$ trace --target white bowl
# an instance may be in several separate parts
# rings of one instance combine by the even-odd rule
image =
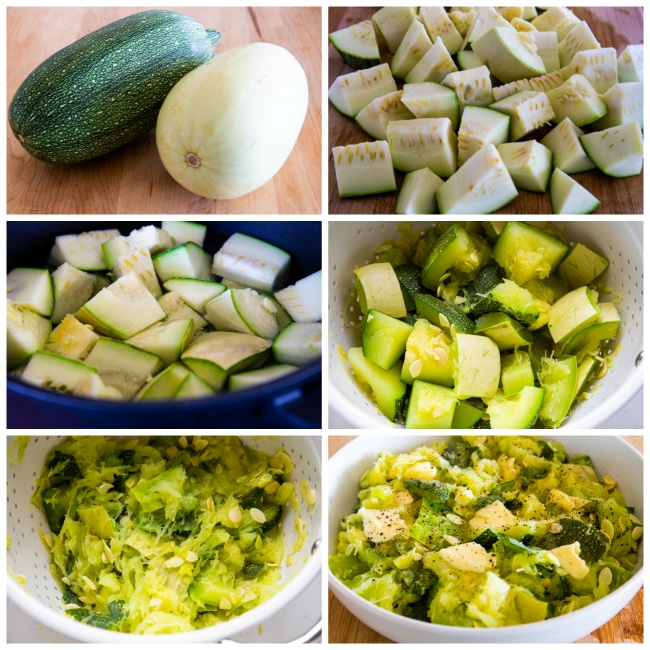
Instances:
[[[31,498],[46,455],[62,438],[51,436],[31,437],[22,459],[10,445],[15,441],[11,436],[7,441],[7,535],[12,541],[7,550],[7,595],[12,602],[47,628],[78,641],[89,643],[211,643],[229,640],[234,636],[249,633],[250,639],[261,638],[263,622],[270,617],[285,619],[289,628],[293,614],[289,606],[297,597],[302,597],[313,581],[318,579],[322,566],[320,546],[322,518],[321,463],[321,441],[319,436],[266,436],[242,437],[244,444],[267,453],[274,453],[282,446],[292,458],[294,465],[292,480],[307,479],[317,493],[317,504],[309,510],[301,497],[299,509],[286,508],[283,523],[285,546],[294,556],[292,566],[282,565],[280,582],[283,586],[276,594],[256,607],[231,620],[189,632],[153,635],[129,634],[96,628],[62,615],[61,589],[50,572],[50,555],[39,536],[38,531],[49,531],[44,514],[31,503]],[[307,538],[301,543],[293,523],[299,514],[307,526]]]
[[[561,428],[596,428],[612,416],[641,389],[643,382],[643,366],[641,362],[643,346],[643,222],[620,222],[584,221],[555,223],[566,227],[566,236],[573,241],[578,241],[599,251],[609,259],[610,265],[603,277],[606,285],[619,292],[620,298],[617,307],[621,315],[621,327],[612,349],[621,344],[613,366],[604,379],[600,380],[592,399],[575,406]],[[329,404],[334,417],[352,428],[380,429],[393,429],[397,426],[380,413],[372,399],[367,396],[355,381],[341,355],[339,346],[346,350],[360,344],[360,337],[354,329],[344,326],[345,314],[350,318],[350,307],[354,280],[353,269],[371,262],[378,246],[388,240],[396,239],[396,228],[399,223],[417,224],[424,231],[432,222],[360,221],[352,222],[330,221],[328,238],[329,256],[329,331],[328,354],[329,378]]]
[[[331,589],[344,606],[367,626],[390,639],[400,643],[527,643],[537,640],[546,643],[571,643],[594,631],[616,615],[634,596],[643,584],[643,550],[640,544],[638,564],[631,579],[614,592],[600,600],[569,614],[539,622],[499,628],[469,628],[448,626],[417,621],[388,611],[374,605],[352,592],[329,571],[328,578]],[[382,449],[397,453],[407,451],[434,440],[445,440],[447,436],[388,436],[361,436],[346,445],[330,458],[328,476],[329,484],[328,555],[334,554],[339,523],[342,517],[354,511],[357,503],[358,481],[364,472],[371,467]],[[540,438],[560,440],[569,454],[589,454],[599,475],[607,473],[616,480],[629,505],[635,507],[635,513],[643,522],[643,457],[622,438],[614,436],[565,436],[539,435]]]

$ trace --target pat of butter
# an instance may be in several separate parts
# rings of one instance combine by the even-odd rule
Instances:
[[[589,568],[580,555],[580,544],[577,540],[576,542],[550,550],[550,553],[558,559],[561,567],[572,577],[576,579],[584,579],[589,573]]]
[[[391,540],[402,534],[406,531],[406,525],[401,516],[399,510],[395,508],[379,509],[367,509],[363,508],[358,511],[362,517],[364,529],[364,533],[368,539],[372,542],[378,543]]]
[[[520,520],[513,514],[499,501],[494,502],[477,511],[474,516],[469,522],[470,527],[474,530],[482,530],[486,528],[501,528],[515,525]]]
[[[496,566],[496,556],[487,552],[484,547],[475,542],[470,542],[441,549],[439,552],[443,560],[452,567],[462,571],[466,571],[482,573]]]

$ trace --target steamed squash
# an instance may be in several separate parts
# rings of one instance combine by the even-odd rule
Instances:
[[[250,193],[268,182],[280,169],[294,148],[306,115],[308,99],[308,87],[305,73],[298,61],[285,49],[276,45],[258,42],[233,48],[216,55],[211,61],[197,68],[176,84],[165,100],[158,117],[156,139],[159,154],[166,169],[175,180],[186,189],[201,196],[214,199],[231,199]]]

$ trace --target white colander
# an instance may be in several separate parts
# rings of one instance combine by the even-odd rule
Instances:
[[[48,628],[66,636],[86,643],[163,642],[183,643],[227,641],[243,633],[247,642],[263,640],[263,622],[271,618],[288,618],[294,613],[287,606],[300,596],[319,576],[322,564],[320,547],[322,510],[321,469],[321,438],[316,436],[255,436],[242,439],[247,446],[272,454],[282,446],[294,462],[293,482],[306,478],[317,493],[317,503],[311,510],[301,497],[298,512],[286,507],[282,524],[285,546],[294,555],[291,567],[283,564],[281,581],[284,586],[276,595],[235,619],[193,632],[152,636],[121,633],[97,629],[62,615],[61,590],[51,574],[49,554],[38,535],[39,530],[50,532],[44,514],[31,503],[35,481],[40,474],[47,452],[62,441],[62,437],[45,436],[31,438],[21,461],[15,439],[9,436],[7,443],[7,535],[11,542],[7,550],[8,596],[16,605]],[[308,534],[305,542],[296,550],[297,535],[293,523],[298,513],[307,524]],[[320,601],[313,605],[320,611]],[[293,627],[291,621],[287,620],[287,627]]]
[[[643,385],[642,353],[643,347],[643,222],[586,221],[582,222],[553,222],[565,228],[566,237],[571,241],[578,241],[599,252],[610,260],[610,266],[603,276],[604,284],[617,292],[617,307],[621,315],[619,333],[612,345],[614,349],[621,344],[613,366],[604,378],[599,382],[591,400],[580,402],[561,428],[596,428],[617,412]],[[358,304],[352,299],[354,282],[353,269],[373,261],[374,252],[381,243],[399,238],[398,225],[408,223],[424,232],[433,222],[363,221],[330,221],[328,238],[329,260],[329,344],[328,354],[329,376],[329,404],[332,415],[350,428],[381,429],[397,427],[380,413],[372,400],[359,388],[341,354],[340,347],[346,350],[361,343],[358,331],[344,325],[354,318],[360,318]]]

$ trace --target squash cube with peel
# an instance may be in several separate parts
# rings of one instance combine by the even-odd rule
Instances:
[[[550,182],[550,197],[553,214],[587,214],[592,212],[599,207],[600,201],[592,193],[570,176],[558,168],[553,170]]]
[[[575,73],[560,86],[547,91],[547,97],[551,104],[554,115],[553,120],[556,124],[568,116],[577,126],[590,124],[603,116],[607,111],[607,104],[583,75]]]
[[[442,83],[446,86],[453,89],[456,93],[460,102],[461,110],[467,105],[476,105],[483,106],[491,104],[493,100],[493,95],[491,77],[490,72],[487,66],[483,65],[478,67],[450,73],[444,79]]]
[[[520,189],[537,192],[546,192],[551,174],[553,155],[551,151],[542,144],[534,140],[529,141],[498,144],[497,148],[509,172],[516,187]]]
[[[333,147],[332,151],[338,190],[340,197],[360,196],[377,193],[394,191],[396,187],[396,182],[393,164],[388,143],[385,139],[377,141]]]
[[[457,137],[452,128],[451,119],[444,118],[418,118],[411,120],[389,122],[387,129],[387,138],[392,161],[395,168],[401,171],[410,172],[426,167],[439,176],[446,178],[452,175],[456,171],[457,165]]]
[[[504,112],[510,116],[510,140],[515,141],[520,139],[545,125],[555,117],[554,109],[547,94],[543,92],[529,91],[524,90],[490,104],[490,108]]]
[[[587,154],[599,169],[607,175],[617,177],[626,177],[640,174],[643,166],[643,138],[639,121],[632,121],[621,126],[611,127],[607,129],[586,134],[580,137],[581,142]]]
[[[595,169],[595,165],[585,152],[580,140],[580,136],[585,135],[583,131],[573,123],[570,118],[566,117],[539,141],[553,152],[553,166],[562,170],[567,174],[571,174]]]
[[[401,100],[403,94],[403,90],[399,90],[375,99],[365,106],[355,117],[355,121],[368,135],[376,140],[386,140],[386,130],[388,123],[392,121],[413,119],[415,117],[411,111],[405,106]]]
[[[444,8],[440,6],[420,6],[419,15],[429,35],[434,44],[439,37],[450,55],[454,55],[461,49],[463,42],[463,38]]]
[[[440,214],[487,214],[499,209],[514,199],[519,193],[495,145],[487,144],[468,159],[439,189],[437,193],[438,206]]]
[[[456,361],[454,372],[455,393],[458,398],[463,399],[470,397],[492,397],[498,392],[501,371],[499,346],[491,339],[481,335],[457,333],[452,348]]]
[[[344,115],[354,118],[362,108],[375,99],[397,90],[397,86],[387,62],[364,70],[359,70],[337,77],[329,88],[328,95],[329,100],[336,109]]]
[[[409,27],[405,35],[390,62],[390,68],[394,77],[404,79],[418,62],[422,59],[425,54],[433,45],[432,41],[428,35],[424,26],[419,20],[414,20]]]
[[[420,60],[413,66],[404,79],[407,84],[429,81],[441,83],[448,74],[459,70],[440,37],[437,37],[434,43],[426,52]]]

